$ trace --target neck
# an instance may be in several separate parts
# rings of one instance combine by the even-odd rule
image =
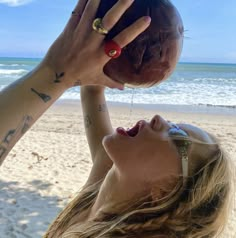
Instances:
[[[114,213],[119,212],[120,209],[125,208],[124,204],[128,201],[134,201],[141,198],[147,194],[147,186],[136,181],[131,181],[123,176],[122,175],[117,168],[116,168],[114,164],[108,173],[104,180],[102,184],[98,195],[89,215],[89,220],[91,220],[98,216],[103,210],[107,213]]]

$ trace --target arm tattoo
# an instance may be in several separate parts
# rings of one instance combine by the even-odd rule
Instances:
[[[3,146],[1,144],[0,147],[0,160],[4,154],[5,154],[7,149]],[[0,163],[1,165],[1,160]]]
[[[10,143],[11,139],[13,136],[16,130],[10,130],[6,136],[5,137],[3,141],[3,143],[8,144]]]
[[[92,123],[91,119],[89,115],[86,115],[84,119],[84,123],[86,128],[88,129],[92,124]]]
[[[36,89],[31,88],[31,91],[38,95],[45,103],[51,100],[51,97],[50,96],[43,93],[40,93],[35,90]]]
[[[61,80],[60,80],[63,76],[64,78],[65,73],[63,72],[61,73],[58,74],[58,73],[55,74],[56,80],[55,78],[54,83],[61,83]]]
[[[107,107],[105,103],[103,104],[99,104],[98,109],[99,112],[106,112],[107,111]]]
[[[30,116],[25,116],[23,120],[23,126],[21,130],[21,133],[24,134],[25,134],[28,129],[29,129],[32,124],[33,118]]]
[[[21,121],[19,125],[16,129],[12,129],[8,131],[8,132],[1,143],[0,141],[0,165],[3,161],[4,157],[9,151],[9,147],[10,149],[15,143],[20,136],[21,136],[29,129],[33,122],[33,118],[30,116],[24,116],[22,121]]]
[[[81,86],[82,84],[81,80],[77,80],[74,84],[74,86]]]

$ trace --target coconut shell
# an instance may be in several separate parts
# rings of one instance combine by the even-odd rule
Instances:
[[[174,70],[182,50],[183,42],[183,35],[184,29],[181,17],[175,6],[168,0],[135,0],[131,7],[127,10],[118,22],[106,36],[105,40],[109,40],[143,16],[150,16],[152,20],[150,26],[132,42],[122,49],[122,53],[119,58],[110,60],[104,67],[104,73],[114,80],[133,87],[149,87],[159,83],[168,78]],[[101,0],[96,17],[103,18],[105,14],[118,0]]]

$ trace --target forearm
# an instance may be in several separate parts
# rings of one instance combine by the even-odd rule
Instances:
[[[13,146],[34,123],[48,108],[51,104],[57,100],[66,89],[66,85],[60,82],[59,78],[63,76],[63,74],[59,74],[44,65],[41,65],[31,73],[18,80],[0,92],[0,113],[1,117],[0,130],[0,165],[2,163]]]
[[[81,100],[84,118],[84,122],[88,143],[90,147],[91,154],[93,160],[98,152],[98,151],[103,150],[102,141],[105,135],[112,134],[113,130],[110,120],[109,112],[107,106],[104,94],[104,88],[97,86],[87,86],[85,87],[81,87]]]
[[[113,132],[108,111],[104,94],[104,87],[94,86],[87,86],[85,87],[81,87],[81,101],[83,110],[86,134],[93,162],[93,166],[86,184],[86,186],[93,184],[103,179],[112,166],[112,160],[108,156],[102,144],[102,141],[105,135],[110,134]]]

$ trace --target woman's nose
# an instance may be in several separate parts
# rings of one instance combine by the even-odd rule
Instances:
[[[155,115],[152,119],[150,123],[150,124],[153,129],[157,129],[156,130],[161,128],[161,123],[163,119],[160,115]]]
[[[159,115],[155,115],[152,119],[150,123],[152,128],[158,130],[160,130],[162,128],[167,128],[167,127],[169,128],[168,122],[162,117]]]

